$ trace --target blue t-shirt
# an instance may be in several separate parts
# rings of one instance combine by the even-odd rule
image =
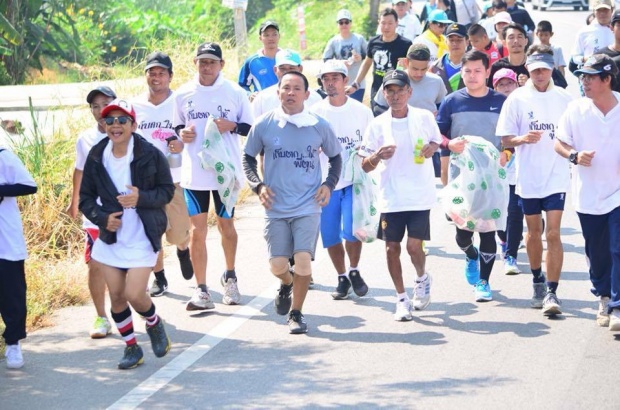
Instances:
[[[496,128],[500,112],[506,97],[503,95],[490,89],[485,97],[474,97],[467,93],[467,89],[463,88],[448,95],[440,105],[436,119],[441,133],[450,139],[466,135],[475,136],[479,136],[489,141],[499,150],[501,149],[501,136],[496,135]]]
[[[238,84],[247,91],[252,92],[262,90],[278,82],[274,69],[275,63],[275,58],[270,58],[263,55],[262,49],[253,55],[247,58],[242,67],[239,76]]]

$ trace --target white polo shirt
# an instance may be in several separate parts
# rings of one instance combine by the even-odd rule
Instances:
[[[571,146],[577,151],[596,151],[590,167],[578,166],[572,166],[572,176],[573,204],[577,212],[595,215],[603,215],[620,206],[620,93],[613,92],[619,103],[609,112],[605,115],[594,105],[591,99],[584,97],[570,103],[560,121],[560,129],[557,136],[559,140]]]

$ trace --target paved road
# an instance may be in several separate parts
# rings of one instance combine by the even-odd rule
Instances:
[[[562,232],[565,252],[564,270],[559,290],[565,314],[555,319],[544,318],[539,311],[529,308],[531,277],[527,274],[509,277],[502,274],[502,263],[497,263],[491,278],[495,301],[477,304],[462,274],[464,258],[454,241],[454,227],[446,222],[438,206],[432,211],[432,237],[428,266],[433,275],[432,302],[427,310],[416,313],[413,322],[401,323],[392,321],[394,291],[387,272],[382,242],[365,245],[360,268],[372,290],[366,297],[334,302],[329,295],[337,280],[326,252],[320,249],[313,267],[316,286],[310,293],[304,310],[311,329],[307,335],[289,336],[284,317],[276,316],[272,304],[277,283],[268,271],[266,247],[262,236],[263,210],[253,197],[237,211],[237,227],[239,234],[238,271],[243,300],[242,306],[225,306],[217,302],[215,312],[190,314],[183,308],[192,291],[192,283],[183,280],[172,250],[165,266],[171,280],[170,293],[156,300],[158,311],[166,320],[173,347],[168,357],[155,359],[139,318],[135,325],[146,355],[144,365],[132,371],[115,370],[124,345],[117,334],[97,342],[86,335],[94,310],[89,306],[64,309],[55,315],[56,326],[32,333],[24,344],[27,365],[22,371],[0,371],[0,409],[60,408],[67,409],[102,408],[335,408],[467,408],[544,409],[618,408],[613,375],[620,366],[620,356],[616,353],[619,337],[595,325],[596,299],[591,295],[578,220],[570,205],[565,214]],[[217,282],[224,265],[217,232],[212,229],[207,240],[210,252],[208,280],[215,300],[220,302],[222,289]],[[534,19],[549,18],[556,22],[558,38],[575,32],[586,13],[564,12],[534,13]],[[413,283],[413,271],[403,255],[408,290]],[[524,252],[518,257],[521,268],[527,268]]]

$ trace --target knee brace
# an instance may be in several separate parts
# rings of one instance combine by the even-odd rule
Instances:
[[[275,257],[270,260],[270,265],[271,271],[274,276],[280,277],[288,273],[288,258],[282,257]]]
[[[301,276],[309,276],[312,274],[311,267],[311,257],[310,253],[306,252],[299,252],[294,255],[295,263],[295,274]]]

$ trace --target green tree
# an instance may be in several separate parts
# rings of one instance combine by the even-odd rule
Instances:
[[[29,68],[42,69],[40,57],[44,55],[57,59],[63,59],[69,61],[76,61],[79,55],[79,37],[73,26],[73,20],[66,14],[63,0],[3,0],[0,4],[0,28],[1,32],[0,43],[0,60],[8,77],[5,81],[15,85],[23,82]]]

